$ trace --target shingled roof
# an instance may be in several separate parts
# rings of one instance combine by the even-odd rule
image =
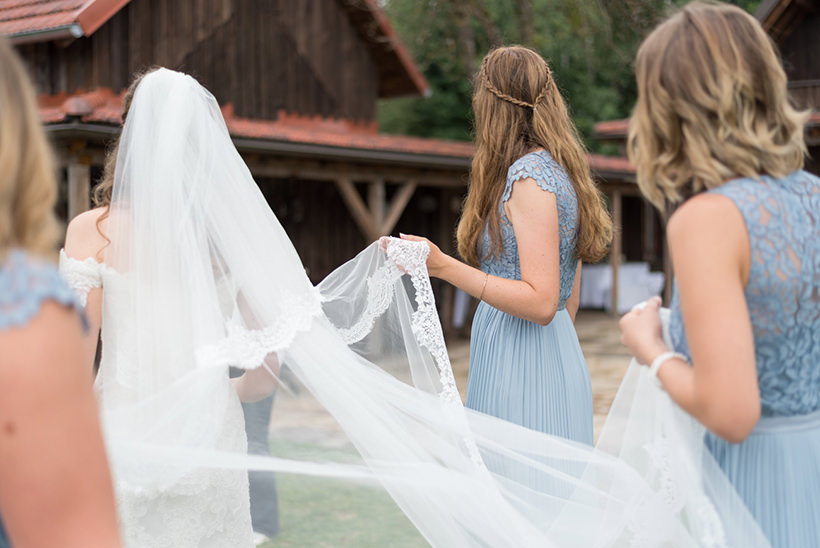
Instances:
[[[283,113],[274,121],[248,119],[236,116],[231,105],[224,105],[222,112],[231,135],[247,144],[250,140],[322,147],[339,150],[352,150],[433,157],[438,157],[451,168],[468,168],[474,151],[474,145],[469,142],[455,141],[378,133],[375,125],[357,125],[345,120],[334,120]],[[111,131],[117,131],[121,121],[122,95],[105,87],[89,92],[38,97],[41,119],[48,127],[75,122],[86,124],[99,124],[111,127]],[[610,176],[614,174],[629,178],[634,172],[634,168],[626,158],[589,155],[588,159],[591,169],[600,176]]]
[[[8,37],[15,43],[25,43],[77,38],[90,35],[131,0],[1,0],[0,5],[0,34]]]
[[[0,35],[7,36],[14,43],[26,43],[75,39],[89,36],[132,0],[0,0]],[[370,52],[379,76],[378,87],[380,97],[386,98],[430,93],[428,83],[392,28],[386,16],[375,0],[337,0],[348,16]]]
[[[763,27],[776,42],[780,42],[788,36],[796,25],[800,23],[809,13],[817,11],[819,7],[816,0],[764,0],[756,11],[755,15]]]

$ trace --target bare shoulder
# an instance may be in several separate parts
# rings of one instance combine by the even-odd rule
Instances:
[[[698,269],[708,264],[714,265],[723,264],[732,272],[738,272],[744,284],[748,278],[750,254],[750,246],[748,233],[742,213],[731,199],[720,194],[704,193],[689,199],[674,212],[667,225],[667,237],[674,267],[679,274],[690,267]]]
[[[538,206],[556,201],[555,196],[552,192],[544,192],[543,186],[531,177],[525,177],[516,180],[512,185],[510,197],[510,202],[517,203],[527,206]]]
[[[725,236],[745,234],[745,224],[741,213],[733,201],[729,198],[720,194],[706,193],[701,193],[687,200],[673,213],[667,224],[667,234],[670,242],[703,238],[714,238],[718,235]]]
[[[90,257],[96,257],[99,251],[107,244],[107,239],[99,232],[106,229],[105,219],[101,220],[108,208],[100,207],[81,213],[71,220],[67,228],[65,243],[65,251],[68,256],[81,260]]]

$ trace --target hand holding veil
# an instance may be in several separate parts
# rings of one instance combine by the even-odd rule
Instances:
[[[117,367],[102,381],[104,418],[116,479],[121,490],[167,489],[199,469],[254,470],[326,477],[388,493],[431,546],[550,546],[766,546],[750,518],[735,507],[729,491],[718,491],[715,506],[693,503],[705,490],[680,482],[704,477],[698,461],[675,460],[676,443],[686,442],[702,451],[702,432],[669,430],[683,421],[662,392],[647,384],[644,373],[631,368],[598,451],[464,409],[458,396],[425,268],[426,245],[390,239],[384,251],[377,242],[329,276],[317,289],[311,285],[293,247],[233,145],[215,99],[191,77],[161,69],[145,77],[136,92],[121,139],[104,261],[115,274],[107,288],[104,320],[118,323],[103,343],[117,348]],[[317,452],[249,458],[239,446],[222,443],[237,427],[222,420],[236,400],[224,387],[228,367],[255,368],[275,352],[322,411],[344,434],[346,451],[328,450],[315,440]],[[673,469],[668,475],[655,462],[668,462]]]

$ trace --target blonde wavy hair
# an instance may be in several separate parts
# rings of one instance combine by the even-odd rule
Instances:
[[[0,256],[10,248],[21,248],[31,252],[53,258],[59,234],[59,228],[54,212],[57,192],[53,154],[40,121],[33,85],[21,60],[6,40],[0,37]]]
[[[638,184],[645,197],[662,210],[706,189],[714,188],[735,177],[756,177],[762,174],[780,178],[803,167],[806,151],[802,129],[809,114],[795,110],[788,100],[786,76],[773,44],[756,19],[738,7],[719,3],[692,2],[655,29],[641,45],[635,63],[639,97],[629,128],[628,153],[637,170]]]
[[[576,192],[579,212],[576,257],[585,261],[596,262],[605,255],[612,237],[612,222],[603,204],[602,196],[591,176],[585,150],[546,61],[534,51],[519,45],[493,49],[484,59],[474,84],[473,107],[475,118],[475,153],[472,163],[468,192],[457,231],[459,253],[470,265],[479,266],[481,241],[486,226],[490,237],[490,256],[496,256],[503,250],[498,206],[505,187],[508,168],[517,160],[535,148],[545,148],[567,172]]]

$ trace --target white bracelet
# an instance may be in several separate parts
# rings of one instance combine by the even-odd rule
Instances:
[[[669,351],[661,354],[654,359],[649,367],[649,376],[653,379],[657,379],[659,368],[666,362],[671,359],[677,358],[688,364],[688,360],[686,356],[678,352]]]

